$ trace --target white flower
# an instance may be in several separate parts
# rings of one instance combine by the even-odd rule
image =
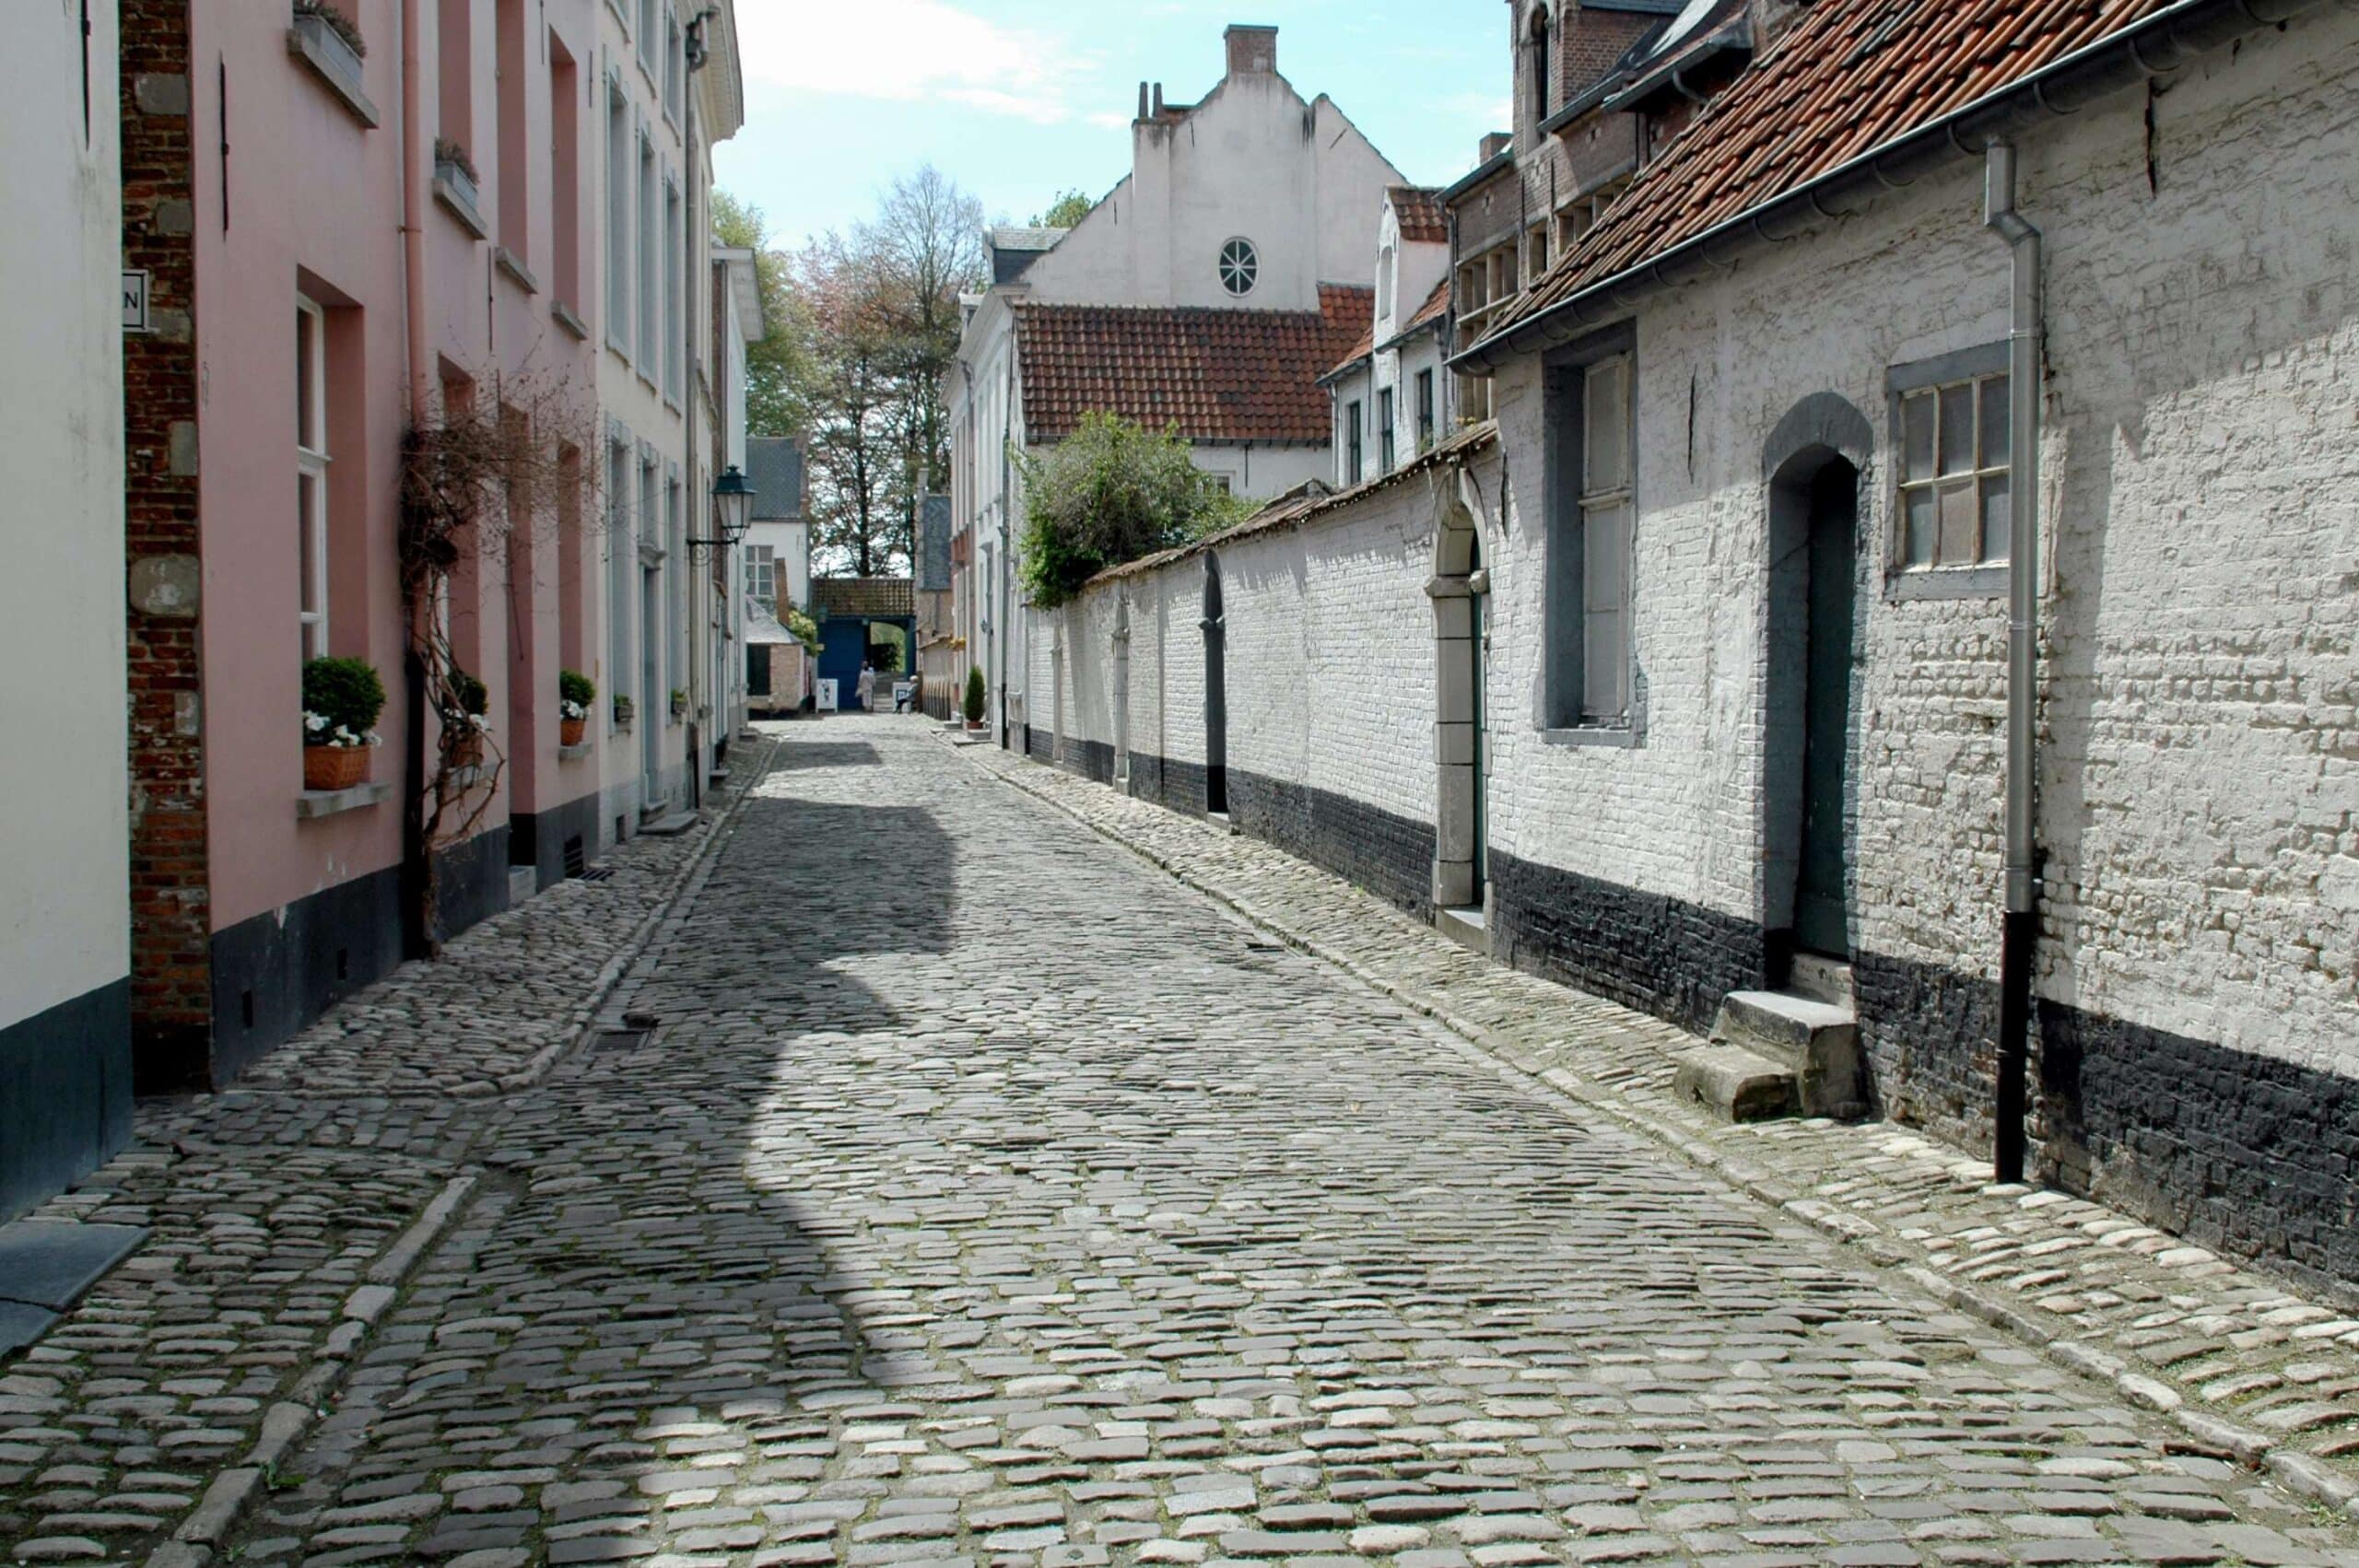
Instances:
[[[587,719],[587,709],[584,705],[569,700],[562,700],[560,706],[561,717],[569,720],[578,720]]]
[[[306,710],[303,717],[306,731],[315,734],[326,729],[328,722],[324,716]]]
[[[334,743],[343,746],[355,746],[362,743],[361,739],[346,726],[338,725],[334,731]]]
[[[487,732],[490,727],[487,716],[479,714],[473,714],[468,716],[469,721],[477,732]]]
[[[381,746],[382,741],[381,736],[377,731],[371,731],[365,735],[364,740],[366,745],[372,748]]]

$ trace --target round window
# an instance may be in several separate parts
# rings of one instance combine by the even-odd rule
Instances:
[[[1223,287],[1233,296],[1243,296],[1253,290],[1258,275],[1258,257],[1253,245],[1240,237],[1227,241],[1220,252],[1219,275]]]

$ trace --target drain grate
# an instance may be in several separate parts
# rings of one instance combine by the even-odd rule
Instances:
[[[600,866],[585,869],[579,873],[578,880],[589,882],[603,882],[610,879],[615,874],[612,867]]]
[[[602,1030],[591,1048],[601,1051],[639,1049],[647,1046],[650,1031],[643,1029]]]

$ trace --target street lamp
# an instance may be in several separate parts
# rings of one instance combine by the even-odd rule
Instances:
[[[720,529],[720,537],[710,539],[688,539],[686,543],[692,547],[724,547],[739,544],[749,531],[756,491],[738,468],[731,464],[717,480],[712,490],[716,521]]]

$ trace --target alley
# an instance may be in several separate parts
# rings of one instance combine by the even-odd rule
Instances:
[[[620,1005],[653,1025],[572,1056],[542,1085],[487,1106],[471,1203],[381,1321],[342,1394],[227,1549],[239,1562],[449,1560],[467,1567],[644,1558],[709,1562],[1157,1562],[1383,1557],[1408,1563],[2359,1561],[2344,1532],[2001,1336],[1886,1284],[1824,1240],[1625,1134],[1583,1124],[1439,1032],[1322,965],[1275,945],[905,720],[792,726],[702,886]]]

